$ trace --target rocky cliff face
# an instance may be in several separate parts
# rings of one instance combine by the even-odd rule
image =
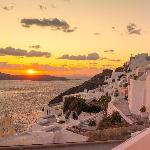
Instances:
[[[105,78],[105,76],[111,76],[111,75],[113,71],[109,69],[104,69],[102,73],[96,75],[89,80],[78,86],[71,88],[64,92],[59,95],[50,101],[49,104],[50,105],[57,103],[62,102],[63,96],[73,94],[80,92],[82,92],[85,90],[83,89],[91,90],[96,88],[100,85],[103,85]]]

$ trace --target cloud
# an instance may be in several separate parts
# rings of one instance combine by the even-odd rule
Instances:
[[[57,59],[62,59],[75,60],[86,60],[86,56],[85,55],[81,55],[75,56],[73,55],[69,56],[70,55],[66,54],[62,56]]]
[[[35,63],[31,64],[32,68],[37,69],[35,70],[48,71],[67,71],[68,69],[63,66],[58,67],[45,64],[42,64]]]
[[[46,10],[47,8],[47,7],[43,5],[39,5],[40,10]]]
[[[113,59],[105,57],[101,57],[100,60],[105,60],[115,62],[120,62],[122,60],[120,59]]]
[[[30,68],[32,68],[36,70],[45,71],[66,71],[69,69],[62,67],[56,67],[45,64],[40,64],[36,63],[25,65],[27,64],[10,64],[6,62],[0,62],[0,69],[15,70],[26,70]]]
[[[51,6],[52,8],[56,8],[56,5],[53,3],[51,3]]]
[[[105,50],[104,52],[107,52],[105,53],[110,52],[112,53],[116,51],[112,49],[109,50]]]
[[[89,55],[88,53],[87,60],[98,60],[100,58],[99,55],[100,54],[94,53],[90,53]]]
[[[92,34],[96,35],[100,35],[102,33],[96,32]]]
[[[34,25],[42,27],[49,27],[54,30],[60,30],[64,32],[73,32],[76,30],[76,26],[75,28],[71,28],[70,26],[66,21],[58,19],[58,18],[47,19],[43,18],[45,19],[39,19],[35,18],[31,19],[27,19],[23,18],[25,19],[21,19],[21,23],[23,27],[27,27],[29,28]]]
[[[88,64],[92,65],[97,65],[99,63],[95,62],[92,62]]]
[[[5,6],[1,8],[4,10],[9,11],[13,9],[15,7],[13,6]]]
[[[112,29],[115,30],[117,28],[113,26]]]
[[[86,56],[87,55],[80,55],[74,56],[76,55],[70,55],[66,54],[58,58],[58,59],[62,59],[75,60],[97,60],[101,57],[98,56],[100,55],[96,53],[91,53]]]
[[[105,68],[111,68],[109,69],[115,68],[115,66],[110,64],[105,64],[107,65],[101,65]]]
[[[44,57],[48,58],[51,57],[51,53],[47,52],[36,51],[34,50],[28,52],[27,50],[20,49],[16,49],[12,47],[7,47],[5,48],[0,48],[0,54],[4,56],[5,55],[18,56],[33,57]]]
[[[131,24],[127,25],[127,30],[130,35],[132,34],[141,35],[141,31],[143,31],[141,29],[137,27],[138,26],[133,23],[129,23]]]
[[[112,31],[117,32],[119,32],[117,28],[114,26],[110,27],[112,28]]]
[[[110,61],[116,62],[120,62],[122,60],[120,59],[107,59]]]
[[[1,71],[3,69],[10,69],[11,70],[16,69],[17,70],[24,69],[23,65],[24,66],[23,64],[9,64],[6,62],[0,62],[0,67]]]
[[[28,47],[30,48],[38,49],[42,46],[39,45],[33,45],[31,46]]]
[[[70,2],[72,0],[62,0],[66,2]]]

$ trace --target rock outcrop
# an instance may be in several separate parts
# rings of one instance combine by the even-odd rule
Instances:
[[[111,76],[111,75],[113,71],[109,69],[104,69],[102,73],[96,75],[89,80],[84,82],[84,83],[78,86],[71,88],[64,92],[59,95],[53,99],[49,102],[49,105],[52,105],[57,103],[62,102],[63,98],[63,96],[73,94],[84,91],[84,89],[91,90],[96,88],[100,85],[103,85],[105,78],[105,76]]]

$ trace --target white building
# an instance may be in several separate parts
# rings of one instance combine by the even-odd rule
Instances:
[[[44,114],[44,116],[50,115],[54,115],[59,116],[63,114],[62,105],[63,104],[60,104],[55,106],[49,107],[46,103],[43,108]]]
[[[134,70],[142,66],[147,66],[145,65],[150,64],[150,58],[147,53],[143,53],[141,54],[135,55],[135,57],[131,57],[130,59],[129,66],[131,69],[132,70]]]
[[[129,106],[131,113],[138,115],[140,115],[140,108],[141,110],[142,106],[145,106],[146,107],[146,111],[150,114],[150,73],[148,69],[145,73],[139,78],[135,80],[136,79],[130,79],[130,85],[128,87],[128,96]]]
[[[113,83],[113,80],[117,81],[119,77],[120,76],[124,74],[124,72],[113,72],[111,78]]]
[[[89,90],[88,92],[86,91],[74,94],[67,95],[63,97],[63,103],[65,100],[65,98],[73,96],[74,97],[80,97],[86,100],[86,103],[89,103],[94,100],[99,100],[101,97],[103,93],[99,91],[96,89],[94,90]]]

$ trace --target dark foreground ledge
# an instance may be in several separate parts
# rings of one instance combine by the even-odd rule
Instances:
[[[0,145],[0,150],[71,150],[69,149],[74,150],[88,150],[86,149],[91,150],[110,150],[123,142],[122,140],[111,140],[109,141],[103,141],[91,142],[75,143],[69,143],[59,144],[57,143],[53,144],[41,145],[43,144],[39,145],[32,145],[26,146],[20,145],[5,147],[1,147]]]

